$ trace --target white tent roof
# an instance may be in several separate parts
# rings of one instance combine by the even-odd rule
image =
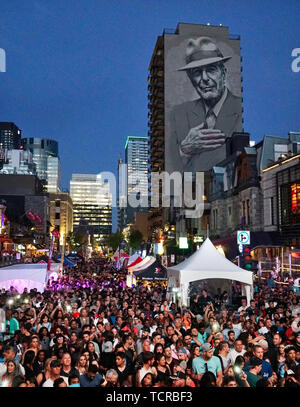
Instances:
[[[136,252],[131,256],[129,257],[128,264],[130,264],[134,262],[139,256],[140,255]]]
[[[151,256],[146,256],[142,261],[138,263],[134,266],[133,267],[128,269],[131,273],[132,270],[133,272],[144,269],[145,268],[152,264],[156,259],[155,257]]]
[[[172,280],[175,284],[175,280],[182,284],[205,279],[224,279],[237,281],[253,286],[253,279],[252,272],[243,269],[237,266],[219,253],[208,237],[200,248],[187,259],[177,265],[168,268],[168,279]]]

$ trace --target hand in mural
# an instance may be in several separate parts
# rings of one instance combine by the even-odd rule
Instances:
[[[184,155],[192,155],[199,154],[200,152],[213,150],[222,146],[225,142],[225,134],[221,130],[215,129],[210,129],[204,128],[204,122],[202,124],[191,129],[188,134],[185,138],[181,143],[180,147],[181,151]]]

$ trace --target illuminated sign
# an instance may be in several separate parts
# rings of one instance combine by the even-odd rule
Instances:
[[[292,185],[291,186],[291,207],[293,214],[297,214],[300,213],[300,184],[294,184]]]
[[[182,249],[187,249],[189,248],[188,243],[187,237],[179,237],[179,248]]]

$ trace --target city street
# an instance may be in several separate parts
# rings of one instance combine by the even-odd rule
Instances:
[[[45,388],[76,387],[76,403],[82,394],[83,402],[140,405],[147,403],[203,404],[203,388],[219,388],[208,396],[215,402],[219,390],[223,402],[237,400],[223,388],[239,388],[242,394],[252,388],[269,396],[268,388],[300,388],[300,124],[299,120],[300,76],[300,9],[298,0],[269,2],[222,0],[120,0],[116,1],[94,0],[13,0],[1,2],[0,57],[1,114],[0,119],[0,385],[2,393],[21,393],[22,402],[38,402],[35,394],[23,396],[21,387],[35,388],[45,401]],[[95,400],[85,393],[83,388],[96,388]],[[65,395],[69,404],[72,390],[52,390]]]

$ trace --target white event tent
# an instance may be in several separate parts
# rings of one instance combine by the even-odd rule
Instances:
[[[51,266],[50,272],[47,272],[47,264],[41,264],[38,263],[34,264],[17,264],[4,267],[0,268],[0,288],[5,288],[7,291],[12,285],[19,293],[23,293],[23,292],[26,287],[28,291],[35,288],[40,292],[43,292],[49,277],[53,276],[55,280],[58,276],[61,265],[60,263],[52,263]]]
[[[250,299],[253,292],[253,277],[252,272],[242,269],[227,259],[221,254],[217,250],[208,237],[200,248],[188,258],[177,265],[167,268],[168,282],[168,295],[172,295],[177,291],[180,295],[180,301],[182,305],[188,305],[188,294],[189,284],[196,281],[212,279],[218,281],[223,280],[227,280],[227,282],[236,281],[242,283],[243,296],[244,294],[247,298],[247,302],[250,306]]]

